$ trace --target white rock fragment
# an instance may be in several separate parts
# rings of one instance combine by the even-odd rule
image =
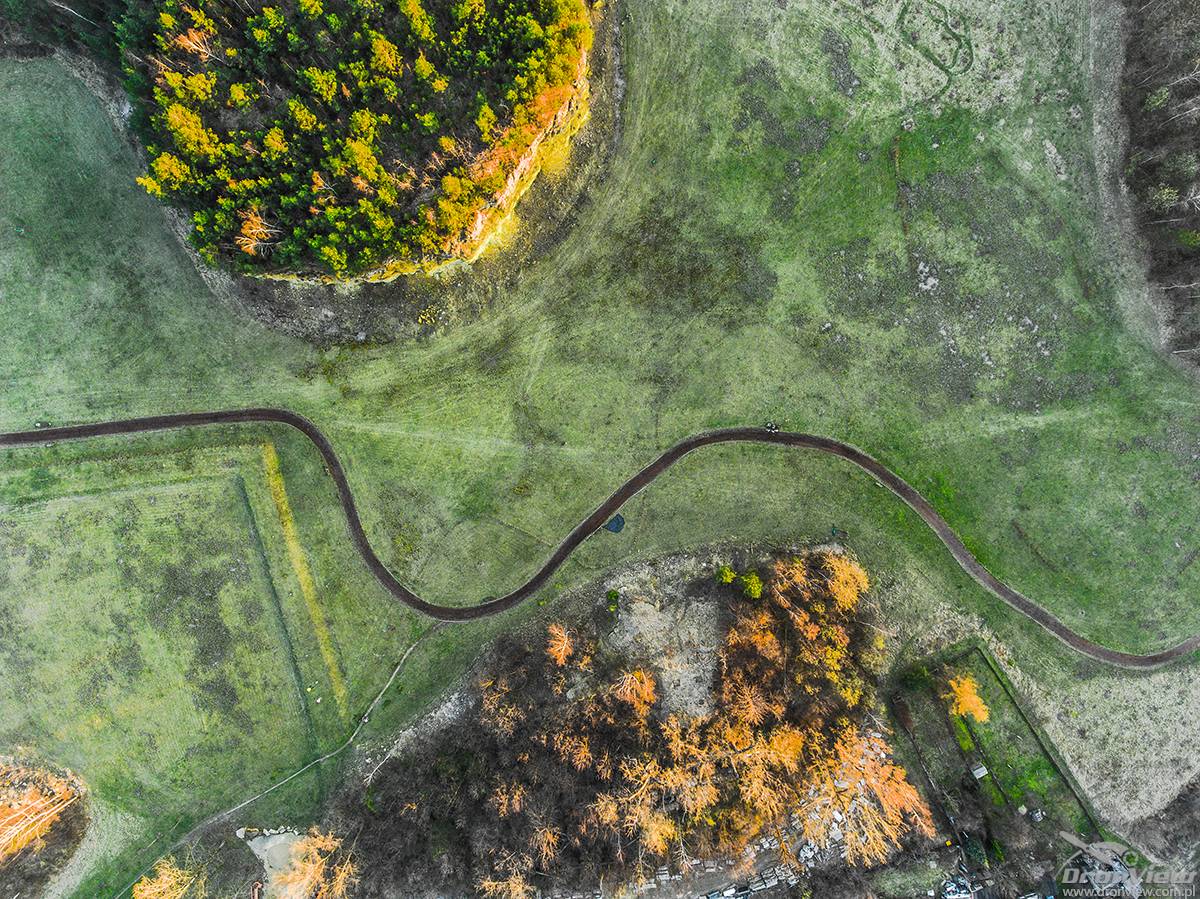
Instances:
[[[919,262],[917,271],[918,277],[918,287],[921,291],[926,292],[933,291],[938,285],[939,281],[928,264],[924,262]]]
[[[1068,177],[1065,163],[1059,152],[1053,143],[1046,138],[1043,142],[1043,148],[1046,160],[1048,164],[1058,180],[1063,181]]]

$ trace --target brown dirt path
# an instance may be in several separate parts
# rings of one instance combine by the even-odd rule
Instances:
[[[972,554],[931,504],[911,485],[874,458],[847,443],[817,435],[749,427],[718,429],[694,434],[671,447],[621,485],[561,541],[550,556],[528,580],[505,595],[472,606],[452,607],[429,603],[400,583],[375,553],[367,538],[344,470],[330,441],[309,419],[288,410],[273,408],[242,409],[174,414],[66,426],[0,434],[0,447],[44,444],[58,441],[131,434],[221,424],[276,423],[290,426],[305,435],[320,452],[337,489],[350,536],[364,562],[384,588],[414,610],[443,621],[475,620],[510,609],[535,593],[589,536],[609,520],[625,503],[681,458],[704,446],[727,443],[757,443],[815,450],[846,460],[873,476],[919,515],[943,543],[963,570],[985,589],[1083,655],[1119,667],[1144,670],[1156,668],[1200,649],[1200,633],[1162,651],[1141,655],[1106,648],[1075,633],[1050,612],[991,574]]]

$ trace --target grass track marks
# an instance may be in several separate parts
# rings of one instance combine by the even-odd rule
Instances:
[[[272,443],[264,443],[262,449],[262,457],[267,481],[278,515],[287,549],[288,557],[299,584],[337,704],[343,719],[349,716],[347,690],[330,630],[317,594],[315,582],[299,539],[280,467],[277,451]]]

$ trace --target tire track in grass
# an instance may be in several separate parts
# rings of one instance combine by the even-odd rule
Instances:
[[[284,650],[296,695],[296,705],[302,719],[309,746],[309,755],[315,755],[319,750],[319,741],[314,720],[310,710],[304,686],[304,680],[292,636],[287,624],[282,602],[271,569],[269,557],[244,477],[240,475],[236,479],[253,547],[253,552],[261,571],[278,632],[278,638]]]
[[[322,605],[318,598],[315,581],[299,538],[286,490],[277,452],[273,443],[267,442],[262,445],[262,458],[267,481],[277,512],[284,538],[290,563],[298,582],[341,717],[348,718],[348,700],[347,689]]]

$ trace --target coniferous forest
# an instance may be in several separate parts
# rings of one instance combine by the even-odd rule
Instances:
[[[480,230],[477,216],[505,190],[525,154],[578,90],[592,33],[583,0],[515,0],[486,4],[481,0],[403,0],[397,7],[368,0],[311,0],[250,7],[239,0],[134,0],[116,31],[131,94],[139,98],[150,171],[140,182],[151,192],[190,212],[195,245],[210,262],[224,256],[250,269],[340,275],[363,271],[393,260],[429,261],[454,256]]]

